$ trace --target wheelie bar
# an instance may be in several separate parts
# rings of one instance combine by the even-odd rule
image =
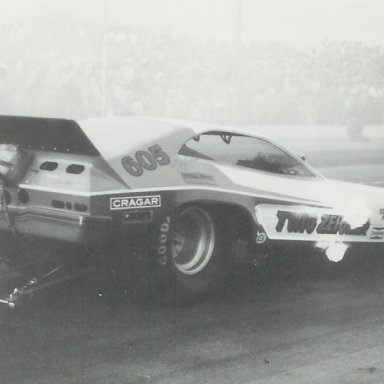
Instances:
[[[15,307],[15,303],[12,302],[5,299],[0,299],[0,304],[6,304],[9,308],[14,309]]]
[[[37,292],[53,287],[70,280],[95,273],[95,268],[82,268],[74,273],[70,267],[67,272],[68,265],[64,264],[55,267],[46,273],[33,278],[21,287],[15,288],[11,294],[4,299],[0,299],[0,304],[4,304],[13,309],[17,306],[27,303]]]

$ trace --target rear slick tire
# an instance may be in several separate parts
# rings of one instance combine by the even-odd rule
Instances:
[[[207,293],[220,290],[224,287],[229,270],[233,242],[231,232],[225,225],[226,217],[225,212],[221,212],[216,209],[204,208],[197,206],[189,206],[177,212],[175,217],[171,250],[172,258],[172,262],[175,278],[175,288],[176,300],[182,302],[197,298]]]

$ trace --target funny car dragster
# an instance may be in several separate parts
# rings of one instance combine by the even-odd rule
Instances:
[[[46,242],[82,248],[91,254],[103,254],[106,259],[131,259],[135,253],[130,251],[134,243],[148,248],[148,271],[157,278],[175,282],[176,289],[196,295],[218,286],[224,281],[232,265],[231,261],[239,238],[256,248],[283,241],[319,244],[333,260],[342,257],[345,247],[358,243],[384,243],[384,195],[380,188],[327,180],[299,157],[266,139],[238,129],[234,130],[209,124],[148,118],[111,118],[77,122],[69,120],[2,116],[0,120],[0,171],[2,192],[0,222],[0,232],[4,244],[13,237],[15,246],[27,243],[35,250],[46,247]],[[31,259],[37,252],[25,252]]]

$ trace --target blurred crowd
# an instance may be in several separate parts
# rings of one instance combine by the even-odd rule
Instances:
[[[326,40],[319,46],[311,48],[299,48],[284,44],[260,44],[237,41],[202,40],[189,37],[176,37],[166,31],[129,29],[67,23],[62,25],[52,22],[29,21],[25,23],[4,21],[0,26],[0,48],[3,53],[0,58],[0,114],[17,114],[77,118],[87,118],[105,115],[147,115],[200,120],[222,123],[261,124],[348,124],[349,120],[360,120],[365,124],[380,124],[384,118],[384,52],[381,47],[355,42],[345,42]]]

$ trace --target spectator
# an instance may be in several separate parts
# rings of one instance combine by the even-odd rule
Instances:
[[[80,24],[72,26],[37,23],[32,21],[21,24],[13,22],[1,26],[2,36],[0,47],[7,54],[0,66],[0,113],[41,115],[74,118],[96,117],[101,114],[103,103],[107,104],[104,109],[108,115],[149,115],[203,120],[222,123],[265,124],[347,124],[349,138],[361,140],[364,124],[382,124],[384,97],[384,58],[381,48],[353,42],[324,41],[323,45],[310,49],[299,49],[283,44],[264,44],[228,42],[173,37],[170,33],[126,28],[111,28],[106,43],[104,61],[101,48],[102,36],[101,27]]]

